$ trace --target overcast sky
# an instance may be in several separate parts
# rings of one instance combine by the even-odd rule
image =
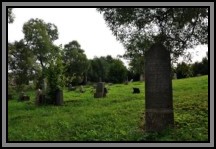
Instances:
[[[99,57],[101,56],[112,55],[115,59],[119,55],[124,54],[125,50],[122,44],[118,41],[117,41],[115,37],[105,23],[102,14],[98,13],[95,8],[14,8],[13,11],[15,18],[14,23],[8,25],[8,36],[9,42],[14,42],[16,39],[17,41],[24,38],[22,31],[23,24],[32,18],[36,18],[43,19],[47,23],[52,23],[56,25],[58,29],[59,35],[59,39],[54,42],[57,46],[61,44],[64,45],[68,43],[73,40],[77,40],[80,44],[82,49],[85,50],[85,55],[86,53],[88,59],[92,59],[95,56]],[[202,57],[206,56],[207,46],[199,46],[195,49],[191,49],[192,54],[193,62],[202,60]]]

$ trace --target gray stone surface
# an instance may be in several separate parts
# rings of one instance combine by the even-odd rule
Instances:
[[[160,44],[156,44],[151,47],[146,53],[145,62],[145,104],[146,108],[145,117],[145,127],[146,131],[154,131],[158,132],[164,129],[169,126],[173,127],[174,123],[173,107],[172,90],[172,81],[171,72],[170,53],[164,46]]]

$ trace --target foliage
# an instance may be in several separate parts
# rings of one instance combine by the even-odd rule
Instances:
[[[65,75],[67,78],[69,83],[72,83],[76,85],[79,83],[81,83],[84,78],[86,75],[89,67],[89,63],[87,58],[85,54],[84,55],[84,50],[82,50],[80,44],[76,41],[72,41],[70,42],[64,46],[63,53],[64,54],[63,57],[65,58],[63,58],[65,69]]]
[[[42,74],[43,74],[45,70],[43,70],[47,67],[47,63],[51,54],[51,50],[53,45],[52,42],[57,39],[58,39],[58,32],[57,28],[54,24],[48,23],[46,23],[42,20],[37,18],[35,19],[30,19],[28,22],[24,23],[23,28],[24,38],[26,42],[26,43],[32,51],[36,57],[38,61],[39,61],[42,68]]]
[[[90,60],[90,67],[88,73],[88,77],[89,81],[95,82],[99,82],[101,77],[101,80],[107,82],[108,80],[109,64],[105,57],[95,57],[94,59]]]
[[[116,83],[121,83],[126,80],[127,76],[127,69],[124,65],[122,61],[118,59],[115,59],[110,65],[108,76],[109,76],[109,82]]]
[[[13,23],[14,21],[15,16],[12,11],[13,8],[8,8],[8,23]]]
[[[112,58],[113,57],[109,55],[105,57],[102,57],[104,56],[98,58],[98,57],[93,58],[95,59],[90,60],[90,67],[88,73],[88,78],[89,80],[94,82],[98,82],[101,77],[101,80],[107,82],[120,83],[126,80],[127,74],[127,69],[124,65],[122,61],[120,59],[116,59]]]
[[[208,8],[97,8],[98,11],[103,14],[105,20],[115,36],[126,46],[127,52],[132,53],[139,53],[140,51],[144,51],[150,48],[153,43],[161,43],[176,56],[184,54],[184,49],[191,48],[195,45],[208,43]]]
[[[98,8],[97,10],[102,13],[107,24],[119,41],[122,42],[126,49],[125,53],[122,57],[130,60],[130,65],[132,70],[141,72],[144,68],[144,57],[146,50],[150,49],[151,46],[156,43],[160,43],[164,45],[171,53],[171,60],[176,63],[178,56],[183,55],[189,58],[190,53],[186,53],[186,49],[191,48],[197,45],[202,44],[208,44],[208,8],[148,8]],[[142,61],[137,61],[135,60],[142,58]]]
[[[184,62],[177,64],[176,72],[177,76],[178,79],[190,77],[193,75],[193,72],[192,72],[190,64],[187,64]]]
[[[23,40],[19,40],[21,41],[16,41],[13,43],[9,43],[8,50],[8,68],[12,73],[17,85],[26,84],[28,84],[28,81],[32,79],[33,79],[33,77],[35,70],[34,68],[36,64],[35,63],[35,59],[33,54],[27,44],[26,46]]]
[[[58,53],[53,54],[55,53],[52,54],[52,58],[49,61],[49,65],[47,69],[46,74],[48,84],[47,96],[48,94],[47,102],[45,103],[54,103],[55,95],[57,90],[63,90],[64,84],[64,77],[63,72],[64,68],[62,62],[62,56],[60,55],[60,51],[56,52]],[[54,53],[57,50],[55,49],[59,50],[59,47],[53,47],[55,50],[52,49]]]
[[[209,65],[208,62],[208,58],[206,57],[204,57],[201,62],[196,62],[193,64],[192,64],[191,68],[192,66],[193,76],[202,75],[207,75],[209,73],[208,70]]]

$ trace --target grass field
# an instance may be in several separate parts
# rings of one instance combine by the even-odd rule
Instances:
[[[35,92],[33,91],[26,92],[31,98],[30,102],[18,102],[16,99],[8,101],[8,141],[150,141],[208,141],[208,76],[201,76],[201,77],[173,80],[173,91],[174,111],[175,125],[174,129],[168,129],[160,133],[147,133],[143,130],[144,124],[144,110],[145,105],[144,100],[144,82],[137,82],[129,83],[129,85],[120,84],[110,85],[106,84],[108,91],[107,97],[102,99],[94,98],[91,86],[85,86],[85,93],[64,90],[64,106],[42,106],[38,107],[34,106]],[[132,87],[140,87],[141,93],[139,94],[132,94]]]

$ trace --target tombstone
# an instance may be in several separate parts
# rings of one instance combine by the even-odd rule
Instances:
[[[104,85],[105,87],[104,82],[99,82],[98,84],[97,82],[96,93],[94,93],[94,98],[100,98],[104,97]]]
[[[29,85],[33,85],[34,84],[32,80],[30,82],[29,80]]]
[[[36,105],[40,105],[44,103],[45,103],[45,94],[44,96],[41,89],[38,89],[36,92],[36,98],[35,103]]]
[[[144,75],[145,74],[140,74],[140,81],[144,81],[145,80]]]
[[[132,80],[131,78],[130,83],[133,82],[133,78]]]
[[[147,52],[146,50],[145,61],[145,104],[146,108],[145,115],[145,127],[146,131],[152,131],[159,132],[163,130],[168,127],[168,126],[173,127],[174,123],[173,102],[172,95],[172,87],[171,66],[170,53],[163,45],[159,44],[154,44]]]
[[[140,92],[139,88],[133,88],[133,93],[140,93]]]
[[[18,99],[18,101],[29,101],[30,99],[30,97],[26,95],[24,95],[26,94],[22,91]]]
[[[114,84],[112,83],[108,83],[109,86],[112,86]]]
[[[128,76],[126,80],[124,83],[126,85],[128,85]]]
[[[106,95],[108,92],[107,88],[105,86],[104,91],[103,97],[106,97]]]
[[[79,89],[80,92],[82,93],[86,92],[85,91],[82,85],[81,85]]]
[[[175,72],[173,75],[173,79],[177,79],[177,74]]]
[[[55,104],[58,105],[63,105],[63,91],[58,89],[57,91],[56,89],[55,96]]]
[[[76,87],[73,87],[72,84],[69,84],[68,89],[69,91],[73,91],[76,90]]]

